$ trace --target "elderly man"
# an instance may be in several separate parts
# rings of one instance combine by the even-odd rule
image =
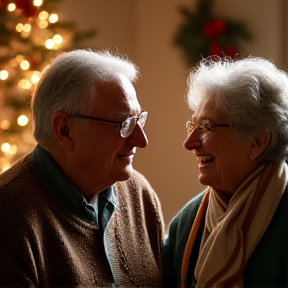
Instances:
[[[132,163],[137,147],[144,149],[147,145],[147,138],[143,129],[148,115],[147,111],[142,111],[132,83],[138,78],[138,68],[128,60],[105,51],[94,52],[83,50],[75,50],[61,55],[45,70],[32,98],[33,125],[34,135],[38,144],[33,151],[0,176],[0,286],[27,287],[114,287],[119,286],[162,287],[162,269],[161,258],[163,230],[163,221],[159,200],[145,178],[133,169]]]

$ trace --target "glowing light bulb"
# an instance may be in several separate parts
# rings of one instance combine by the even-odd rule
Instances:
[[[7,143],[3,143],[1,146],[1,149],[4,153],[9,151],[10,147],[10,144],[6,142]]]
[[[20,64],[21,69],[24,70],[28,70],[30,66],[30,64],[27,60],[23,60]]]
[[[38,16],[40,20],[43,20],[48,19],[49,15],[49,13],[45,11],[41,11]]]
[[[45,45],[47,49],[53,49],[53,48],[55,45],[54,41],[51,39],[49,39],[45,41]]]
[[[34,85],[35,84],[39,82],[41,73],[38,71],[34,71],[31,77],[31,81]]]
[[[43,0],[34,0],[33,2],[34,6],[38,7],[42,5],[43,4]]]
[[[26,126],[29,122],[29,120],[27,116],[23,115],[22,115],[18,117],[17,122],[19,126]]]
[[[24,25],[22,23],[18,23],[15,28],[18,33],[19,31],[19,33],[23,31],[23,29]]]
[[[55,34],[53,37],[53,39],[54,43],[59,45],[62,44],[63,40],[62,36],[58,34]]]
[[[30,81],[26,79],[22,79],[21,81],[20,79],[18,86],[19,84],[19,87],[25,90],[29,90],[32,86],[32,85],[31,81]]]
[[[2,80],[6,80],[7,79],[9,75],[8,71],[4,70],[1,70],[0,73],[0,79]]]
[[[50,23],[56,23],[58,20],[58,15],[56,14],[51,14],[48,19]]]
[[[7,6],[7,10],[10,12],[11,12],[15,11],[16,7],[17,6],[13,3],[11,3]]]

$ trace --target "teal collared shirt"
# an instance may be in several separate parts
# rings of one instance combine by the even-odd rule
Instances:
[[[37,145],[30,155],[32,160],[41,172],[47,179],[49,183],[53,188],[52,190],[57,198],[64,207],[69,211],[79,218],[88,223],[99,227],[101,227],[104,231],[113,213],[117,207],[118,202],[112,186],[97,194],[91,199],[89,204],[84,197],[71,183],[57,164],[49,152],[48,152],[39,145]]]

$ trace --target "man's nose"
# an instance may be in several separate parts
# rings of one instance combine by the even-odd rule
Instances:
[[[201,142],[199,131],[198,129],[194,129],[187,137],[183,144],[184,148],[188,150],[188,151],[192,151],[193,150],[200,147],[202,144],[202,140]]]
[[[136,147],[143,148],[147,147],[148,143],[148,140],[146,134],[141,126],[137,123],[134,129],[128,139],[128,141]]]

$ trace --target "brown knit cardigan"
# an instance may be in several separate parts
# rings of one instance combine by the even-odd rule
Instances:
[[[28,155],[19,161],[7,171],[0,175],[0,286],[21,287],[162,287],[162,243],[164,227],[160,204],[156,195],[147,181],[142,175],[135,171],[128,181],[115,183],[113,187],[119,202],[119,206],[113,214],[107,227],[104,239],[105,247],[103,245],[103,235],[98,228],[83,221],[66,210],[54,197],[48,182],[40,173]],[[107,258],[110,263],[110,269]]]

